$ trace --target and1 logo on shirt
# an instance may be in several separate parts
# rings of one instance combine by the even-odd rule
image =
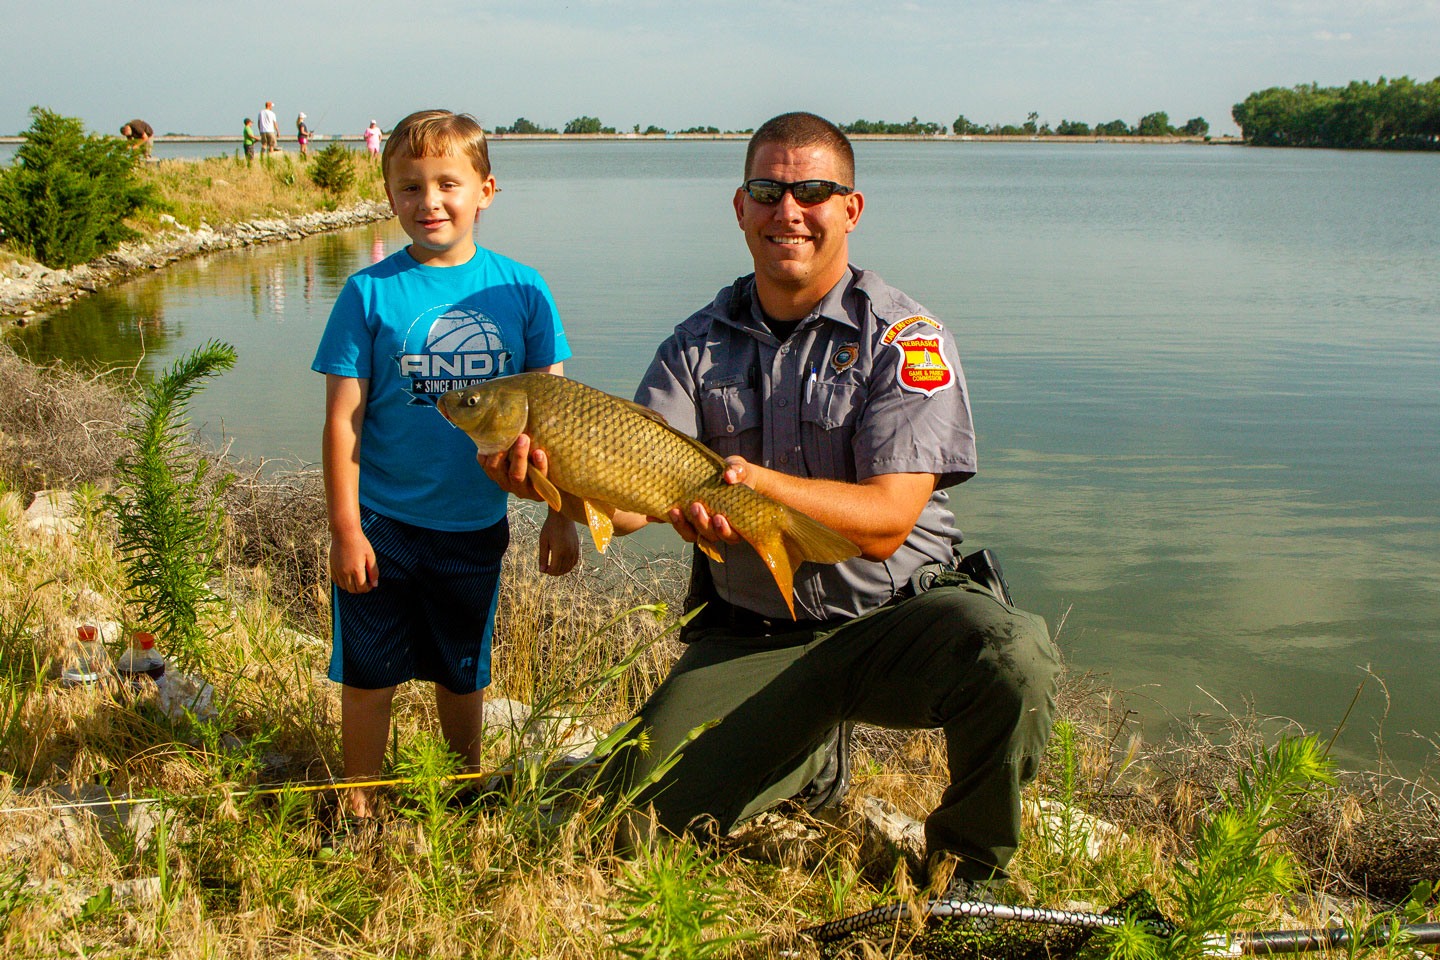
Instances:
[[[462,305],[447,305],[434,308],[416,319],[405,336],[405,352],[395,357],[400,375],[411,380],[412,404],[434,405],[437,397],[453,389],[464,389],[495,377],[511,373],[511,353],[506,348],[501,327],[482,312]]]

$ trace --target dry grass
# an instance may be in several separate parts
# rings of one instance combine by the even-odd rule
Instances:
[[[338,694],[322,674],[328,657],[323,503],[317,478],[226,462],[241,478],[225,492],[228,528],[223,605],[212,614],[217,647],[211,674],[223,712],[214,725],[167,719],[150,700],[63,688],[51,679],[77,619],[125,619],[109,521],[93,495],[82,495],[80,527],[73,537],[37,539],[19,534],[19,510],[36,489],[104,484],[119,450],[126,407],[122,383],[28,366],[0,346],[0,513],[0,784],[0,809],[28,806],[51,790],[106,786],[119,793],[162,792],[172,825],[168,836],[55,813],[0,815],[0,944],[9,956],[321,957],[472,956],[591,958],[612,953],[625,897],[610,808],[594,798],[572,801],[568,818],[552,818],[542,790],[471,816],[428,819],[417,788],[393,786],[385,802],[420,812],[390,818],[383,836],[328,861],[317,856],[315,796],[229,796],[228,791],[276,781],[299,783],[329,778],[338,766]],[[1274,727],[1252,716],[1204,722],[1156,746],[1141,742],[1122,703],[1091,677],[1069,677],[1061,695],[1062,735],[1032,794],[1065,803],[1060,819],[1027,809],[1027,839],[1014,864],[1020,897],[1045,903],[1112,903],[1139,886],[1168,897],[1174,864],[1188,854],[1190,835]],[[575,707],[599,730],[623,719],[651,691],[678,652],[661,619],[624,613],[643,604],[678,604],[687,579],[680,561],[587,557],[582,572],[556,580],[535,573],[534,520],[516,511],[513,548],[507,557],[495,646],[496,693],[530,702],[546,700],[648,643],[641,658],[603,698]],[[1285,837],[1304,869],[1305,897],[1266,905],[1274,919],[1320,920],[1324,897],[1400,896],[1413,878],[1440,876],[1435,795],[1420,783],[1370,775],[1343,779]],[[723,930],[760,930],[766,939],[730,951],[739,957],[778,957],[797,928],[891,898],[907,888],[860,881],[855,843],[845,832],[812,825],[819,838],[768,863],[710,850],[734,902]],[[864,730],[858,743],[855,790],[889,799],[916,817],[934,805],[945,783],[944,744],[935,733]],[[422,763],[437,730],[430,694],[411,684],[396,698],[397,763]],[[1086,812],[1115,823],[1124,833],[1085,855]],[[512,758],[511,747],[498,736],[486,748],[497,766]],[[877,956],[916,956],[900,941]],[[124,898],[141,881],[149,899]],[[110,905],[88,898],[111,888]],[[5,893],[22,876],[19,899]]]
[[[185,226],[196,227],[203,221],[213,226],[262,218],[299,215],[363,199],[383,201],[385,197],[378,160],[361,151],[352,151],[357,180],[347,193],[334,198],[315,186],[308,176],[308,167],[315,161],[305,163],[293,151],[247,163],[242,156],[163,160],[141,166],[141,178],[155,186],[162,203],[161,209],[140,215],[133,224],[143,232],[154,232],[164,227],[158,215],[168,213]]]

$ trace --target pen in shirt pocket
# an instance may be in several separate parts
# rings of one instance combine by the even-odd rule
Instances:
[[[808,405],[812,400],[813,394],[813,389],[817,379],[817,366],[812,362],[810,372],[806,383],[805,394],[805,401]]]

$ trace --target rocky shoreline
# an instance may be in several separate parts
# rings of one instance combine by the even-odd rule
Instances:
[[[202,222],[198,228],[185,227],[164,216],[172,228],[167,232],[125,245],[88,263],[54,271],[38,264],[0,264],[0,328],[25,325],[43,317],[43,312],[108,286],[195,255],[264,243],[301,239],[308,236],[386,219],[393,215],[387,202],[361,201],[330,211],[319,211],[291,217],[262,218],[212,227]]]

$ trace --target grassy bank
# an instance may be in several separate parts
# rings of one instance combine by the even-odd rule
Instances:
[[[141,180],[155,187],[160,201],[159,207],[131,221],[140,232],[154,234],[171,226],[160,218],[167,214],[181,224],[193,228],[204,222],[214,226],[271,217],[286,217],[337,207],[359,200],[386,201],[378,159],[360,151],[348,151],[356,174],[354,184],[344,191],[329,193],[315,184],[310,176],[317,162],[313,152],[310,160],[303,162],[293,150],[276,156],[258,157],[249,163],[241,156],[159,160],[140,167]]]
[[[0,941],[8,957],[638,957],[669,921],[669,956],[818,957],[793,931],[912,892],[911,879],[886,861],[867,861],[847,818],[837,825],[787,817],[758,843],[682,844],[639,858],[618,851],[614,805],[521,778],[493,806],[452,814],[434,777],[446,771],[429,693],[412,684],[399,695],[389,773],[418,779],[384,789],[385,830],[332,857],[320,852],[317,829],[324,793],[254,794],[258,784],[322,782],[338,768],[338,693],[322,675],[328,658],[323,509],[315,475],[261,476],[242,463],[219,461],[236,479],[223,491],[226,525],[219,603],[206,614],[217,717],[207,722],[165,714],[148,686],[137,696],[59,685],[54,676],[78,619],[127,620],[113,523],[98,493],[111,484],[129,404],[118,385],[25,365],[0,345],[0,786]],[[1148,745],[1130,726],[1124,704],[1092,677],[1067,677],[1057,733],[1040,782],[1028,793],[1026,840],[1015,861],[1014,899],[1048,905],[1111,904],[1138,887],[1151,890],[1169,915],[1185,911],[1179,866],[1194,862],[1201,834],[1264,741],[1254,717],[1199,721],[1181,739]],[[515,545],[507,558],[495,644],[495,696],[509,696],[605,732],[651,691],[680,648],[666,632],[686,578],[676,562],[587,558],[583,571],[554,581],[534,571],[534,526],[517,513]],[[1254,925],[1317,925],[1338,904],[1352,918],[1404,897],[1415,879],[1440,875],[1432,793],[1420,785],[1376,774],[1341,778],[1272,841],[1295,860],[1301,882],[1289,897],[1270,892],[1245,898]],[[851,797],[878,796],[917,818],[937,802],[945,784],[944,748],[936,733],[864,730]],[[100,789],[158,799],[117,826],[88,815],[3,810],[53,804],[58,793]],[[74,531],[62,537],[25,532],[19,513],[35,490],[58,488],[76,492]],[[903,924],[873,941],[866,956],[953,956]],[[552,727],[523,751],[494,729],[486,755],[497,767],[535,750],[558,755],[562,730]],[[706,947],[728,934],[750,939]]]

